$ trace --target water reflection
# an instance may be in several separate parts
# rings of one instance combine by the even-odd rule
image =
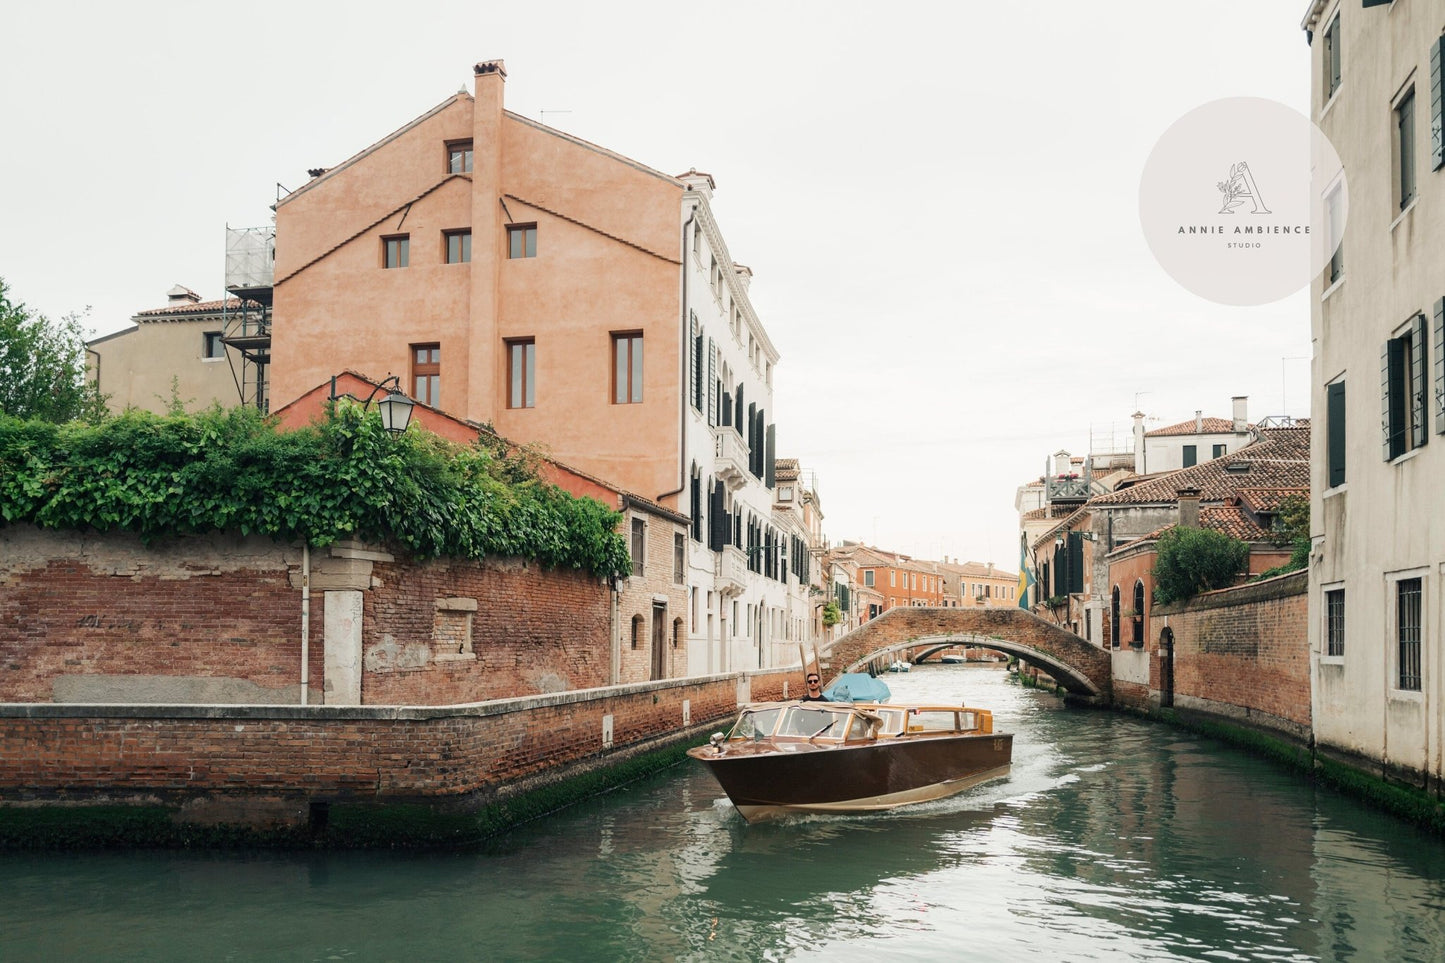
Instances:
[[[0,857],[9,897],[0,907],[0,958],[9,959],[302,959],[677,960],[863,959],[1078,960],[1088,959],[1433,960],[1445,958],[1445,861],[1439,841],[1233,752],[1131,719],[1064,708],[1049,696],[1007,685],[999,672],[948,666],[890,680],[899,698],[944,698],[994,707],[998,727],[1017,733],[1011,777],[925,806],[859,817],[802,816],[748,827],[702,768],[691,764],[529,825],[470,855],[401,857],[379,854],[235,857],[183,855]]]

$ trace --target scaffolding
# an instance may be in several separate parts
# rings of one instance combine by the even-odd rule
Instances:
[[[228,296],[223,303],[223,342],[227,347],[227,356],[242,406],[255,406],[264,413],[269,411],[269,375],[275,246],[275,227],[231,228],[228,224],[226,231],[225,288]]]

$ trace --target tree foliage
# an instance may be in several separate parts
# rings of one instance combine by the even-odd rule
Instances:
[[[603,576],[632,570],[624,539],[615,531],[621,515],[593,499],[575,497],[539,479],[531,458],[495,444],[462,447],[415,428],[396,438],[382,428],[378,414],[344,401],[319,425],[285,432],[251,408],[214,409],[195,415],[156,415],[136,410],[96,424],[20,420],[0,413],[0,523],[28,522],[51,529],[134,530],[144,539],[217,530],[266,535],[279,540],[303,540],[320,547],[346,537],[397,546],[417,557],[483,558],[489,554],[533,558],[545,566],[576,568]]]
[[[1291,546],[1292,552],[1288,562],[1264,574],[1268,576],[1293,571],[1307,567],[1311,548],[1310,527],[1310,502],[1308,497],[1303,495],[1292,495],[1280,501],[1276,526],[1280,536],[1276,544]]]
[[[1247,569],[1249,547],[1247,543],[1214,530],[1177,526],[1165,532],[1157,542],[1157,558],[1152,573],[1155,583],[1154,600],[1158,605],[1187,600],[1202,592],[1229,586]]]
[[[19,418],[34,418],[54,422],[64,422],[79,418],[97,421],[105,412],[104,401],[95,385],[85,382],[85,343],[79,316],[71,314],[56,323],[34,313],[24,304],[13,300],[4,279],[0,279],[0,412]]]

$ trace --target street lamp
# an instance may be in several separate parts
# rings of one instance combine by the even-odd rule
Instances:
[[[399,386],[399,376],[390,375],[374,387],[363,403],[363,412],[368,408],[379,392],[386,388],[388,392],[376,403],[383,426],[389,433],[400,434],[406,431],[415,404],[414,400],[402,393]],[[330,396],[330,400],[337,400],[336,379],[333,375]]]

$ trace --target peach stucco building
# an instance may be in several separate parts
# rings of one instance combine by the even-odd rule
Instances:
[[[774,520],[774,422],[772,382],[778,355],[748,300],[749,269],[733,261],[711,212],[712,178],[694,171],[676,177],[504,109],[505,65],[489,60],[474,67],[474,92],[460,92],[335,167],[313,170],[313,180],[277,203],[270,394],[280,406],[347,368],[378,380],[394,374],[413,398],[455,417],[491,426],[509,440],[539,445],[549,456],[692,520],[684,554],[687,612],[676,613],[687,635],[687,671],[695,673],[771,665],[791,651],[807,593],[794,539]]]

